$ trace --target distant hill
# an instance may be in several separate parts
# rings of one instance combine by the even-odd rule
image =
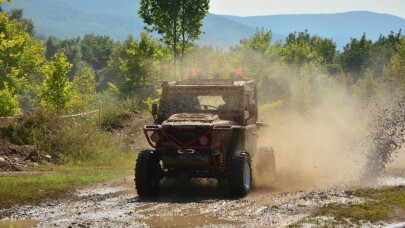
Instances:
[[[290,15],[255,16],[251,17],[223,16],[224,17],[244,25],[255,27],[261,27],[272,30],[274,33],[286,35],[294,31],[303,31],[307,29],[311,34],[317,34],[324,37],[332,38],[338,45],[338,47],[342,47],[349,42],[351,37],[356,38],[360,38],[363,33],[366,33],[367,38],[374,40],[378,39],[381,34],[386,35],[392,31],[396,33],[401,29],[405,30],[405,19],[395,16],[387,14],[382,14],[364,11],[355,11],[351,12],[330,14],[312,14]]]
[[[391,31],[397,32],[401,29],[405,29],[405,19],[387,14],[380,14],[371,12],[360,11],[334,14],[288,15],[279,15],[244,17],[210,14],[204,19],[203,28],[204,33],[201,37],[200,44],[219,46],[225,48],[239,43],[240,40],[252,36],[257,28],[264,28],[273,32],[273,41],[283,40],[290,32],[308,30],[309,33],[331,38],[336,42],[339,49],[349,42],[351,37],[358,38],[364,33],[372,40],[376,40],[380,34],[386,35]],[[14,0],[14,5],[4,4],[3,9],[8,10],[15,8],[23,8],[25,17],[33,19],[38,34],[51,35],[60,38],[71,38],[90,33],[109,36],[116,40],[123,40],[131,33],[137,38],[145,25],[137,14],[139,3],[135,0],[122,0],[118,1],[104,0],[37,0],[33,1],[23,0]]]

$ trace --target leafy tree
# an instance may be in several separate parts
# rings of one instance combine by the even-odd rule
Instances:
[[[0,12],[0,89],[4,89],[5,83],[17,94],[21,94],[27,92],[28,89],[32,89],[33,84],[36,80],[35,75],[41,74],[41,66],[45,60],[44,57],[44,47],[42,43],[37,41],[28,33],[25,25],[16,20],[10,21],[7,14]]]
[[[46,49],[46,53],[45,55],[47,60],[51,60],[51,58],[55,55],[58,50],[58,42],[56,38],[57,37],[49,36],[46,41],[45,43]]]
[[[82,60],[83,60],[92,66],[95,70],[99,70],[107,66],[107,62],[112,52],[114,45],[114,41],[110,37],[106,36],[102,36],[90,34],[86,34],[81,41],[80,44],[82,56]]]
[[[318,36],[312,36],[311,39],[311,45],[312,49],[316,51],[317,53],[321,58],[321,63],[324,64],[334,64],[337,53],[336,46],[332,39],[324,38],[322,38]]]
[[[391,79],[397,86],[401,86],[404,87],[405,85],[405,37],[401,37],[399,44],[397,46],[397,50],[396,52],[390,60],[388,67],[385,69],[385,73],[386,77]]]
[[[241,46],[248,48],[261,53],[264,54],[267,50],[271,48],[271,45],[272,35],[271,31],[266,31],[262,28],[263,29],[257,29],[255,35],[250,38],[241,40]]]
[[[163,42],[169,46],[173,52],[175,63],[179,55],[183,56],[187,48],[191,46],[193,42],[197,39],[201,33],[202,20],[208,12],[209,6],[209,0],[175,0],[171,1],[149,0],[141,0],[141,6],[138,13],[143,18],[143,22],[150,26],[145,28],[149,31],[155,31],[162,36]]]
[[[160,77],[160,60],[164,58],[165,54],[164,50],[158,41],[154,39],[147,33],[142,33],[140,42],[136,41],[131,35],[126,39],[123,44],[119,44],[115,49],[111,59],[109,63],[110,67],[116,69],[121,80],[118,85],[120,92],[123,97],[137,97],[144,100],[147,97],[152,95],[155,91],[156,82]]]
[[[69,89],[68,87],[69,95],[69,100],[67,104],[67,109],[71,112],[75,113],[88,110],[90,104],[94,101],[96,93],[96,84],[94,70],[89,66],[85,66],[78,71],[74,78],[73,82],[69,84]]]
[[[322,61],[316,50],[312,47],[311,42],[311,35],[306,31],[304,32],[298,32],[298,36],[296,32],[289,34],[286,38],[286,42],[281,51],[281,55],[285,62],[290,65],[300,66],[304,64],[313,62],[318,63]]]
[[[26,26],[26,29],[31,36],[32,37],[36,36],[35,35],[35,27],[31,19],[24,18],[23,15],[23,9],[11,9],[10,13],[9,14],[9,19],[10,21],[15,20],[20,22]]]
[[[80,60],[81,60],[81,51],[80,44],[81,40],[80,37],[77,37],[77,38],[61,40],[58,44],[58,51],[63,51],[69,62],[72,63],[76,62]]]
[[[301,65],[309,63],[322,64],[326,65],[328,64],[332,64],[335,62],[335,58],[337,54],[336,48],[336,44],[330,39],[326,38],[322,38],[316,35],[311,36],[307,31],[303,32],[295,33],[291,33],[286,37],[286,42],[281,53],[283,58],[285,62],[291,65],[301,66]]]
[[[69,81],[67,75],[72,66],[67,60],[67,58],[61,50],[54,55],[53,61],[47,63],[44,68],[45,79],[39,93],[39,104],[43,107],[49,108],[59,112],[65,108],[68,101],[68,95]]]
[[[8,87],[7,83],[5,83],[4,87],[0,92],[0,116],[14,116],[21,113],[19,102],[13,90]]]
[[[367,61],[369,58],[372,45],[372,41],[367,39],[365,34],[363,34],[360,40],[352,38],[350,43],[345,46],[343,51],[340,56],[340,63],[342,67],[345,72],[353,74],[355,81],[362,77],[363,73],[367,66],[366,65]]]
[[[387,36],[380,35],[377,41],[373,43],[370,52],[370,56],[366,64],[367,67],[374,72],[375,75],[382,75],[384,67],[388,64],[392,57],[397,51],[400,44],[401,39],[402,35],[401,36],[401,30],[397,33],[392,32]]]

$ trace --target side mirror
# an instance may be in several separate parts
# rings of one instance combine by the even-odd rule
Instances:
[[[156,116],[158,112],[158,105],[155,103],[153,103],[152,106],[152,111],[151,112],[153,116]]]

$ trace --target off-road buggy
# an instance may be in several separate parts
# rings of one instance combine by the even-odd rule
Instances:
[[[143,128],[148,143],[155,149],[141,151],[138,156],[135,169],[135,181],[137,193],[140,197],[153,195],[158,192],[160,180],[164,178],[182,177],[189,178],[216,178],[221,181],[228,182],[229,192],[236,197],[243,197],[252,189],[252,163],[251,158],[257,156],[257,130],[263,124],[258,122],[257,96],[254,82],[250,79],[240,78],[236,79],[222,79],[188,80],[173,82],[163,82],[159,107],[153,105],[152,112],[155,121],[154,125],[148,125]],[[263,149],[258,153],[261,153],[269,170],[274,173],[274,155],[271,149]]]

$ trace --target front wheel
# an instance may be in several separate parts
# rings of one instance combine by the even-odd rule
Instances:
[[[247,152],[241,152],[243,153],[233,155],[230,160],[228,175],[229,190],[232,196],[239,197],[243,197],[247,195],[251,191],[252,185],[252,172],[250,156]]]
[[[159,184],[161,177],[162,170],[160,164],[160,159],[156,152],[151,150],[144,150],[139,153],[136,163],[135,170],[135,179],[136,189],[139,197],[156,195],[159,189]]]

